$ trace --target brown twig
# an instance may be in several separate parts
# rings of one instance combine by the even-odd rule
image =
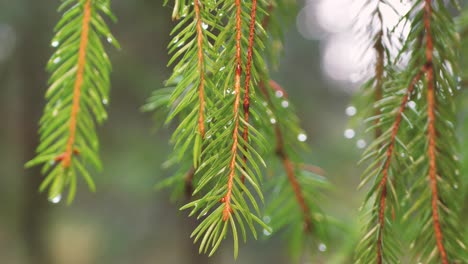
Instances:
[[[87,0],[84,4],[83,9],[83,16],[81,37],[78,55],[77,71],[75,80],[74,84],[72,105],[69,128],[69,136],[67,142],[66,149],[61,160],[64,168],[68,168],[71,164],[71,160],[74,153],[74,146],[76,138],[77,118],[80,108],[80,104],[81,90],[84,80],[84,73],[86,62],[87,49],[89,36],[89,31],[91,16],[91,0]]]
[[[253,50],[255,35],[256,16],[257,6],[257,0],[252,0],[252,3],[250,19],[249,40],[249,44],[248,49],[246,70],[245,87],[245,91],[243,103],[244,117],[245,121],[243,133],[244,149],[245,153],[249,152],[248,151],[247,145],[249,141],[249,132],[248,127],[250,111],[250,91],[251,71],[253,54]],[[244,153],[243,157],[244,167],[247,163],[247,157]],[[244,173],[241,178],[242,183],[246,182]]]
[[[285,149],[284,144],[284,137],[282,133],[281,128],[278,121],[274,126],[275,131],[276,143],[276,154],[282,162],[284,168],[287,174],[288,180],[292,187],[297,201],[301,209],[303,214],[304,224],[304,230],[309,233],[312,229],[312,223],[310,215],[310,210],[305,200],[301,187],[299,183],[295,172],[294,165],[291,161]],[[270,95],[262,81],[259,86],[262,93],[271,106],[273,107],[272,101]],[[283,91],[280,85],[273,81],[270,81],[270,85],[275,92],[278,87]]]
[[[431,29],[432,5],[431,0],[425,0],[424,13],[424,25],[426,33],[426,79],[428,87],[427,96],[428,105],[427,109],[428,117],[428,135],[429,144],[428,148],[429,164],[429,178],[432,191],[432,214],[437,246],[440,253],[442,264],[449,264],[446,251],[443,242],[443,236],[439,218],[438,207],[438,201],[439,201],[437,185],[436,147],[435,108],[435,94],[434,87],[433,64],[433,43]]]
[[[377,263],[380,264],[383,262],[382,254],[383,248],[383,240],[382,240],[385,222],[385,218],[386,200],[387,194],[388,174],[396,141],[396,139],[400,126],[402,118],[403,113],[407,106],[411,93],[412,93],[417,82],[421,79],[422,71],[414,77],[409,86],[406,93],[401,102],[395,121],[392,126],[392,131],[390,141],[386,153],[386,160],[382,172],[383,175],[378,188],[381,188],[380,200],[379,217],[379,225],[380,227],[378,232],[377,247]]]
[[[242,7],[241,4],[241,0],[236,0],[236,50],[235,81],[234,88],[235,96],[234,107],[233,111],[234,117],[233,142],[231,150],[231,160],[229,166],[229,172],[227,186],[227,192],[221,201],[224,203],[223,216],[223,221],[228,221],[230,217],[232,212],[231,201],[232,192],[236,170],[236,161],[238,149],[239,118],[239,109],[241,93],[241,81],[242,67],[241,46],[242,30],[241,23],[242,19],[241,14]]]
[[[205,129],[204,112],[205,104],[204,91],[205,75],[205,71],[203,49],[203,32],[202,21],[201,17],[200,4],[199,0],[194,0],[194,5],[196,20],[197,41],[198,51],[198,70],[200,75],[199,94],[200,105],[199,108],[199,117],[198,122],[199,132],[203,139],[205,136]]]
[[[379,102],[382,98],[383,86],[384,68],[385,62],[384,63],[385,57],[385,53],[383,43],[383,22],[382,15],[379,8],[377,11],[377,15],[379,19],[380,23],[380,29],[377,34],[377,38],[375,43],[374,48],[377,54],[376,62],[375,67],[375,77],[374,98],[375,102]],[[382,133],[381,128],[377,127],[375,130],[375,139],[379,138]],[[380,108],[376,108],[375,111],[376,116],[380,116],[381,113]],[[378,124],[380,122],[380,118],[375,119],[375,124]]]

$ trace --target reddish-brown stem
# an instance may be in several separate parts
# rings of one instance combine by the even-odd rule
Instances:
[[[413,91],[416,84],[421,78],[422,72],[419,72],[413,79],[410,84],[405,95],[402,100],[396,117],[394,122],[392,126],[390,141],[386,153],[386,158],[382,172],[382,178],[379,184],[379,188],[381,188],[380,200],[379,213],[379,227],[377,242],[377,263],[380,264],[383,262],[382,256],[383,244],[383,235],[385,220],[386,199],[387,195],[388,174],[391,163],[392,157],[394,151],[396,140],[397,135],[399,130],[402,118],[403,113],[406,107],[409,100],[410,96]]]
[[[275,130],[276,144],[276,155],[281,159],[282,163],[287,175],[288,180],[292,187],[297,201],[303,213],[304,225],[304,229],[309,233],[312,229],[312,222],[310,216],[310,210],[305,200],[301,187],[299,183],[295,172],[294,165],[291,161],[285,149],[284,144],[284,138],[278,121],[274,126]],[[266,88],[264,83],[262,82],[259,86],[262,93],[266,99],[270,103],[271,107],[273,107],[271,98]],[[282,91],[284,91],[279,84],[273,81],[270,81],[270,85],[274,91],[278,91],[278,87]]]
[[[194,5],[196,20],[197,41],[198,51],[198,60],[199,82],[199,102],[200,100],[199,113],[198,126],[200,135],[204,138],[205,134],[205,127],[204,114],[205,102],[204,93],[205,77],[203,47],[203,28],[202,21],[201,17],[200,4],[199,0],[194,0]]]
[[[86,58],[89,35],[89,30],[91,15],[91,0],[87,0],[84,4],[83,9],[83,14],[82,29],[79,49],[78,54],[77,71],[74,84],[73,93],[73,98],[72,105],[69,128],[69,136],[67,142],[66,149],[63,155],[62,163],[63,167],[68,168],[71,164],[71,160],[74,153],[74,147],[76,134],[77,122],[77,117],[79,112],[80,106],[81,89],[83,84],[84,76],[83,78],[86,61]]]
[[[252,0],[252,3],[250,19],[249,42],[247,58],[246,72],[245,85],[245,92],[243,101],[244,119],[245,123],[243,133],[244,147],[244,151],[247,153],[248,150],[247,145],[249,141],[249,132],[248,127],[250,111],[250,92],[251,72],[253,53],[254,42],[255,36],[256,14],[257,8],[257,0]],[[246,167],[247,161],[247,157],[244,153],[243,157],[243,161]],[[242,183],[246,182],[244,173],[241,178]]]
[[[384,62],[385,56],[383,42],[383,24],[382,15],[379,8],[377,10],[377,15],[379,19],[380,23],[380,30],[377,34],[377,38],[375,43],[374,48],[377,54],[375,68],[375,80],[374,97],[375,102],[381,101],[382,97],[382,92],[384,69]],[[381,128],[377,127],[375,130],[375,138],[379,138],[382,133]],[[375,111],[376,116],[380,116],[381,113],[380,108],[376,108]],[[380,118],[376,118],[375,122],[377,125],[380,121]]]
[[[235,98],[233,111],[234,119],[233,138],[233,142],[231,150],[231,158],[229,166],[229,172],[227,186],[227,192],[222,199],[223,204],[224,202],[223,217],[223,221],[228,221],[230,217],[232,212],[231,201],[232,191],[234,183],[234,179],[236,170],[236,162],[238,147],[239,119],[239,109],[241,93],[241,80],[242,68],[241,45],[242,30],[241,25],[242,18],[241,13],[242,6],[241,5],[241,0],[236,0],[236,52],[235,56],[236,62],[234,90],[235,94]]]
[[[433,220],[437,246],[440,253],[442,264],[449,264],[446,251],[443,242],[443,236],[439,218],[438,203],[439,198],[438,196],[437,177],[436,154],[436,148],[435,107],[436,109],[435,102],[434,80],[433,71],[433,43],[431,29],[432,5],[431,0],[425,0],[424,15],[424,25],[426,33],[426,79],[428,87],[427,96],[428,105],[427,109],[428,117],[428,134],[427,134],[429,142],[428,148],[429,166],[429,179],[432,192],[432,216]]]

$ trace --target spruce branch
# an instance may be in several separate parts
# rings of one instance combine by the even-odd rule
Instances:
[[[453,97],[456,93],[458,68],[454,49],[447,50],[448,43],[457,43],[452,18],[441,1],[424,0],[415,2],[412,9],[401,19],[411,22],[411,30],[394,63],[384,68],[387,72],[382,99],[374,105],[382,112],[369,119],[379,121],[368,129],[382,128],[382,135],[375,140],[364,154],[363,160],[371,160],[371,164],[364,174],[361,186],[374,179],[373,184],[366,199],[366,204],[371,196],[376,198],[371,211],[371,220],[366,228],[366,233],[358,246],[357,263],[369,263],[377,256],[377,263],[397,263],[400,246],[394,241],[395,231],[394,226],[402,219],[404,224],[412,226],[407,233],[415,259],[419,262],[428,263],[451,263],[464,259],[462,252],[464,246],[455,229],[457,203],[453,193],[453,187],[459,180],[456,175],[458,165],[455,159],[444,157],[448,155],[456,155],[456,142],[454,134],[454,112]],[[401,94],[402,80],[409,80],[409,85],[396,113],[395,99]],[[405,70],[399,70],[396,65],[404,54],[412,54]],[[404,215],[394,214],[394,209],[401,206]],[[391,120],[393,125],[386,129]],[[410,107],[412,112],[404,113]],[[418,220],[409,222],[409,218]],[[409,163],[403,158],[408,157]]]
[[[40,125],[41,142],[37,150],[38,156],[26,164],[27,167],[43,164],[42,172],[47,175],[40,188],[41,192],[49,186],[49,198],[60,197],[65,188],[69,186],[68,203],[72,203],[76,190],[76,177],[77,173],[83,176],[91,190],[95,191],[95,185],[87,167],[88,163],[99,169],[101,165],[98,156],[98,141],[95,129],[94,119],[100,124],[107,116],[104,106],[108,104],[108,96],[110,83],[109,78],[111,67],[108,56],[105,52],[100,39],[104,38],[118,48],[118,44],[110,32],[101,14],[104,14],[115,20],[110,10],[108,0],[91,0],[79,1],[67,0],[61,4],[59,11],[67,10],[55,28],[56,33],[51,46],[58,48],[48,63],[48,69],[51,74],[49,81],[50,86],[46,93],[47,104]]]
[[[295,166],[290,159],[285,149],[285,141],[280,125],[281,120],[275,122],[274,127],[276,142],[276,148],[275,152],[279,159],[281,160],[282,164],[294,193],[296,200],[302,211],[304,221],[303,225],[306,232],[310,232],[312,229],[312,224],[310,216],[310,211],[309,207],[306,202],[304,197],[302,188],[298,182],[297,177],[295,171]],[[273,102],[267,89],[265,84],[261,83],[260,85],[262,93],[266,99],[273,113],[276,112],[274,106]],[[279,92],[283,94],[283,96],[287,96],[283,88],[277,83],[271,80],[268,86],[275,90],[275,92]]]
[[[243,106],[245,123],[243,133],[243,138],[245,142],[249,142],[249,136],[248,127],[250,111],[250,88],[252,69],[252,63],[254,42],[255,34],[256,20],[257,4],[257,0],[253,0],[251,10],[249,32],[249,40],[247,58],[246,72],[245,83],[245,89],[243,102]],[[246,155],[243,155],[243,160],[246,165],[247,163],[247,159]],[[242,175],[241,181],[244,183],[245,181],[245,175]],[[246,152],[248,151],[247,146],[244,146],[244,151]]]

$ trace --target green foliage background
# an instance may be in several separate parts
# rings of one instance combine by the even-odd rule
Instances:
[[[59,1],[51,0],[0,0],[0,26],[13,29],[14,47],[12,53],[0,62],[0,263],[27,264],[147,263],[233,263],[230,240],[210,259],[197,255],[197,248],[188,237],[196,224],[168,200],[168,193],[155,191],[154,184],[175,172],[161,167],[173,147],[168,145],[169,131],[154,128],[151,115],[142,114],[139,110],[145,99],[169,77],[170,71],[165,65],[169,59],[166,48],[170,40],[169,33],[173,26],[170,8],[163,8],[161,1],[140,0],[136,1],[115,0],[112,4],[119,23],[110,27],[123,47],[121,51],[109,50],[114,69],[111,75],[112,85],[108,121],[98,129],[101,142],[101,155],[105,170],[95,174],[97,193],[89,193],[83,181],[79,185],[76,200],[72,206],[48,203],[46,195],[37,193],[37,187],[42,178],[37,170],[23,170],[23,163],[34,156],[34,150],[37,145],[37,124],[43,108],[47,77],[45,64],[53,50],[50,44],[53,34],[52,29],[60,15],[55,11]],[[358,134],[354,140],[345,139],[342,132],[348,125],[344,111],[350,100],[350,92],[339,88],[339,84],[329,81],[322,73],[320,66],[320,42],[302,39],[293,23],[286,36],[285,54],[278,72],[272,77],[286,88],[307,133],[312,151],[304,156],[304,161],[322,166],[334,187],[321,203],[323,210],[344,222],[345,234],[333,234],[333,241],[324,253],[315,248],[310,249],[315,257],[312,263],[348,263],[359,230],[358,211],[364,191],[356,192],[362,167],[356,165],[361,152],[356,146],[356,139],[364,137]],[[280,235],[267,241],[262,239],[241,245],[238,263],[289,263],[287,248]],[[460,126],[460,135],[468,135],[468,125]],[[464,158],[466,174],[468,160]],[[468,149],[465,141],[463,151]],[[468,189],[465,179],[464,190]]]

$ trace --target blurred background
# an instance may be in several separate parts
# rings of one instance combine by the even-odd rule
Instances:
[[[162,7],[162,1],[146,0],[112,0],[112,8],[119,20],[118,25],[111,25],[112,30],[122,46],[122,51],[109,50],[114,67],[108,121],[99,128],[101,143],[101,155],[105,170],[94,175],[97,186],[97,193],[90,193],[82,181],[74,203],[70,207],[58,201],[48,201],[46,196],[36,191],[42,178],[37,169],[24,169],[23,164],[33,157],[38,141],[38,121],[42,113],[48,75],[45,71],[45,65],[52,52],[50,41],[53,35],[53,28],[59,17],[56,11],[59,0],[0,0],[0,263],[17,264],[71,264],[222,263],[234,263],[229,239],[212,259],[197,255],[198,247],[188,238],[195,224],[179,209],[180,205],[171,203],[167,192],[154,190],[155,183],[171,174],[161,166],[172,149],[168,144],[169,130],[156,128],[152,115],[141,113],[139,109],[153,90],[161,87],[164,80],[169,77],[167,48],[170,30],[174,25],[170,17],[171,9]],[[321,166],[334,186],[323,203],[324,210],[342,221],[347,231],[330,246],[315,250],[317,258],[313,263],[350,263],[342,254],[346,254],[355,240],[358,229],[358,211],[363,192],[356,191],[361,168],[356,165],[362,150],[366,145],[365,137],[348,126],[347,119],[357,111],[349,104],[351,95],[366,75],[366,66],[370,63],[358,55],[351,28],[355,11],[351,0],[300,0],[296,22],[288,26],[284,56],[279,70],[273,74],[274,79],[284,86],[302,121],[312,151],[304,156],[307,162]],[[280,235],[269,239],[249,240],[247,245],[242,245],[237,263],[290,263],[286,243]]]

